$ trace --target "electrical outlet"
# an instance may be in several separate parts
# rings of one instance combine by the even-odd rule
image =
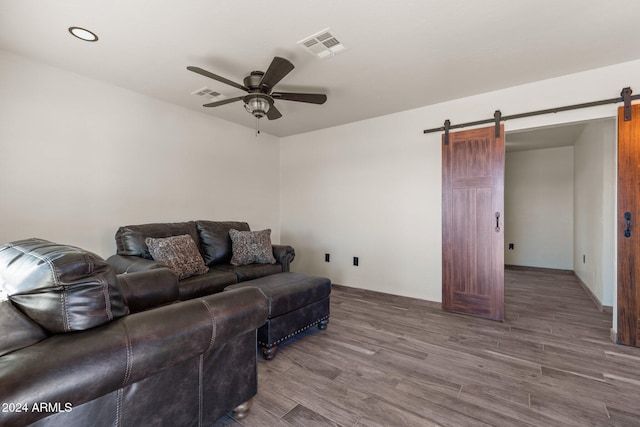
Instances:
[[[514,250],[514,245],[513,243],[509,243],[508,245],[508,249],[510,250]]]
[[[353,257],[353,264],[354,266],[358,266],[359,264],[359,258],[357,257]]]
[[[325,262],[330,262],[330,255],[331,254],[327,253],[325,255]]]

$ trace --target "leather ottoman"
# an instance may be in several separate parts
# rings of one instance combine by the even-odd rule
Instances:
[[[315,325],[322,330],[326,329],[329,317],[329,308],[331,288],[331,282],[328,278],[311,276],[292,272],[283,272],[228,286],[224,291],[249,286],[260,288],[268,299],[268,318],[265,324],[258,329],[257,340],[265,360],[273,359],[281,342]]]

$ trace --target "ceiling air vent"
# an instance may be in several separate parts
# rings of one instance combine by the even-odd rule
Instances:
[[[298,44],[302,45],[311,53],[319,59],[325,59],[341,53],[347,49],[330,30],[329,28],[321,31],[298,42]]]
[[[211,98],[220,98],[220,97],[224,98],[224,96],[217,92],[212,90],[207,87],[203,87],[203,88],[197,90],[191,93],[191,95],[193,95],[203,97],[205,96]]]

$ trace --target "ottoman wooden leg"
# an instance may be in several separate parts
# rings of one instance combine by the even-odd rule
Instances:
[[[329,319],[324,319],[326,320],[323,320],[318,323],[318,327],[320,330],[324,330],[326,329],[328,325]]]
[[[233,412],[234,418],[239,420],[244,419],[247,415],[252,405],[253,401],[252,399],[247,400],[249,401],[244,402],[233,409]]]
[[[277,345],[271,347],[270,348],[264,347],[261,348],[263,357],[266,360],[272,360],[275,356],[278,349]]]

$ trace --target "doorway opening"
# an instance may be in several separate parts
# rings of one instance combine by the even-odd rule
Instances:
[[[616,118],[608,118],[556,126],[507,132],[505,142],[505,236],[504,253],[505,265],[573,271],[598,308],[607,311],[612,310],[616,288],[615,264],[616,206]]]

